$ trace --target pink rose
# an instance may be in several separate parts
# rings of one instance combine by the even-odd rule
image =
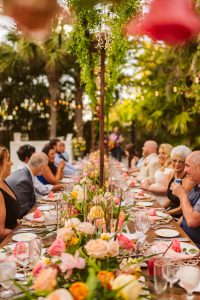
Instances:
[[[114,197],[115,204],[118,205],[119,205],[120,201],[120,197]]]
[[[85,259],[79,257],[79,253],[77,250],[74,256],[70,254],[66,253],[62,253],[61,257],[61,261],[60,268],[63,273],[66,272],[67,272],[66,276],[65,277],[66,279],[70,277],[72,273],[74,268],[80,269],[84,269],[86,264]]]
[[[105,258],[107,255],[108,243],[106,241],[99,239],[93,240],[93,239],[89,241],[88,242],[85,246],[86,251],[88,255],[93,257],[96,258]]]
[[[61,256],[61,255],[66,249],[66,245],[64,241],[62,239],[58,238],[57,238],[48,249],[48,254],[51,256]]]
[[[95,231],[95,227],[90,223],[88,222],[84,222],[80,224],[79,224],[77,228],[77,230],[78,232],[83,234],[86,235],[93,235]]]
[[[134,249],[134,245],[131,240],[129,240],[126,236],[121,233],[120,232],[117,236],[117,239],[119,246],[127,250],[132,250]]]
[[[58,289],[49,294],[45,299],[48,300],[73,300],[73,298],[69,291],[63,288],[59,288],[61,289]]]
[[[35,277],[38,276],[39,273],[44,270],[46,266],[44,262],[39,262],[39,263],[35,265],[32,271],[32,275]]]

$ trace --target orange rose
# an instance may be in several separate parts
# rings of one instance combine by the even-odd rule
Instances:
[[[87,298],[89,290],[88,289],[87,285],[85,283],[81,282],[76,282],[72,284],[69,290],[71,293],[74,299],[75,300],[85,300]]]
[[[114,274],[112,272],[104,271],[100,271],[97,276],[97,277],[102,285],[107,288],[109,289],[111,288],[110,281],[112,281],[114,278]]]

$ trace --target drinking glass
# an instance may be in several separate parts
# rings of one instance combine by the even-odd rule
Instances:
[[[150,226],[150,221],[147,210],[143,209],[144,210],[139,210],[136,216],[135,217],[135,228],[136,232],[141,232],[139,233],[147,234],[145,233],[149,230]]]
[[[26,241],[28,242],[18,242],[15,247],[15,257],[16,257],[18,262],[23,266],[24,272],[24,276],[25,280],[27,277],[27,273],[26,269],[30,261],[30,241]]]
[[[0,265],[0,284],[7,290],[0,292],[0,298],[9,298],[13,296],[14,295],[14,291],[10,289],[9,289],[12,285],[15,278],[16,272],[16,264],[13,262],[1,262]]]
[[[166,263],[166,261],[162,259],[155,259],[154,262],[153,272],[154,278],[154,287],[156,294],[161,294],[166,290],[167,286],[167,281],[165,276],[164,275],[164,267]]]
[[[190,265],[184,265],[180,267],[179,275],[180,283],[180,284],[187,292],[188,299],[190,299],[192,298],[192,294],[195,289],[198,285],[200,280],[200,269],[198,266]]]
[[[41,256],[42,250],[42,239],[39,237],[36,238],[30,241],[30,260],[33,264],[33,265],[38,262]]]
[[[169,282],[170,286],[170,298],[168,299],[174,299],[173,296],[173,284],[179,280],[179,275],[180,263],[181,262],[168,259],[165,264],[164,267],[164,273],[163,273],[167,281]]]
[[[132,192],[128,191],[127,190],[124,194],[124,199],[125,205],[133,205],[134,201],[134,196]]]

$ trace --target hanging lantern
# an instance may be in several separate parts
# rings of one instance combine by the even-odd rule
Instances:
[[[126,26],[126,30],[128,34],[133,35],[149,35],[152,39],[157,40],[161,40],[171,45],[176,45],[181,44],[187,41],[195,36],[200,30],[200,17],[195,11],[193,3],[191,0],[153,0],[149,12],[145,16],[141,17],[137,17],[133,20]]]
[[[42,39],[47,38],[50,31],[51,25],[52,20],[59,11],[59,7],[56,0],[50,0],[52,1],[46,0],[3,0],[4,8],[4,14],[13,18],[16,22],[19,29],[29,36],[38,39]]]

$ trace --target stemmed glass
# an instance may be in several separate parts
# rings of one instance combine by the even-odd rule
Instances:
[[[135,228],[136,232],[139,232],[144,234],[144,236],[149,229],[150,227],[150,221],[147,210],[143,209],[142,209],[140,210],[139,210],[135,218]]]
[[[187,291],[187,298],[190,299],[192,298],[192,294],[195,289],[198,285],[200,280],[200,269],[198,266],[190,265],[182,265],[179,272],[180,285]]]
[[[165,276],[164,275],[164,268],[166,261],[162,259],[156,259],[154,262],[154,267],[153,271],[154,277],[154,287],[155,291],[157,294],[161,294],[166,290],[167,286],[167,281]]]
[[[180,262],[178,260],[176,261],[169,259],[168,259],[165,264],[164,267],[164,275],[167,281],[169,282],[170,286],[170,298],[168,299],[174,299],[173,296],[173,284],[179,280],[179,276]]]
[[[23,266],[24,273],[24,277],[26,280],[27,276],[27,271],[26,269],[30,261],[30,241],[25,241],[27,242],[18,242],[15,247],[15,257],[16,257],[18,262]]]
[[[41,256],[42,250],[42,239],[40,237],[36,237],[36,238],[30,241],[30,259],[33,264],[33,265],[38,262]]]
[[[7,290],[0,292],[0,298],[9,298],[13,296],[14,295],[14,291],[10,289],[9,289],[12,285],[15,278],[16,272],[16,264],[13,262],[1,262],[0,265],[0,284]]]

